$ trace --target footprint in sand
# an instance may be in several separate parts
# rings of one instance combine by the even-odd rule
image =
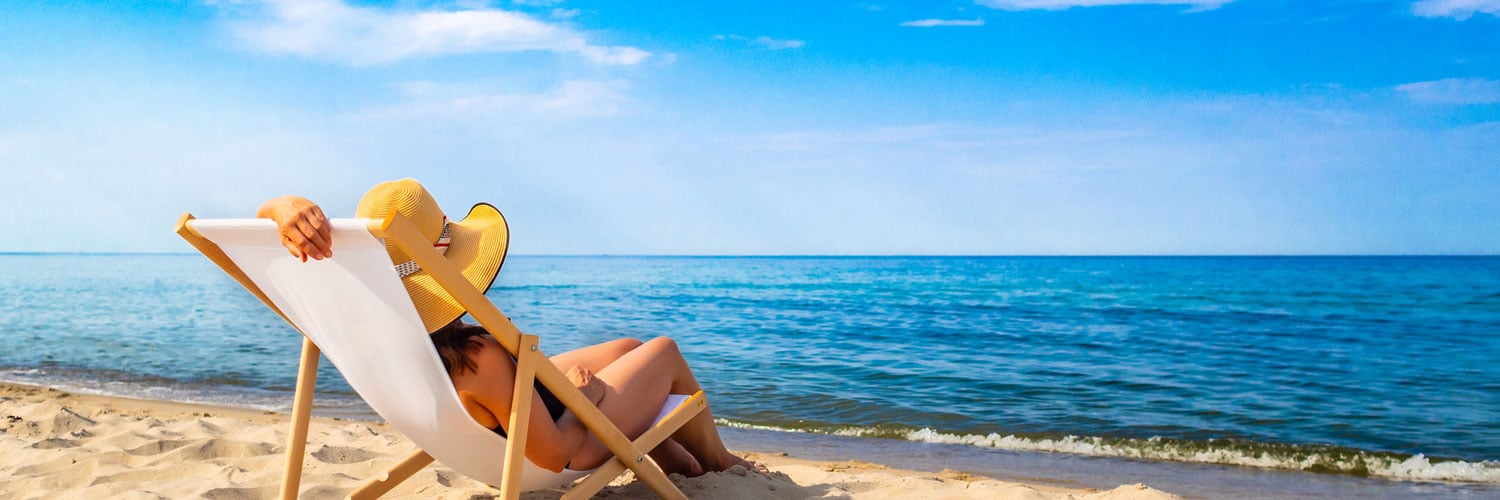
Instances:
[[[248,457],[254,457],[272,454],[274,450],[272,445],[265,443],[250,443],[218,438],[190,440],[182,446],[166,453],[159,455],[155,461],[162,463],[171,463],[171,461],[209,461],[225,458]]]
[[[31,445],[31,448],[38,449],[56,449],[77,447],[78,443],[72,440],[60,438],[48,438]]]
[[[279,488],[276,486],[264,486],[258,487],[218,488],[210,489],[202,494],[203,498],[214,500],[249,500],[266,498],[270,498],[277,494]]]
[[[366,461],[378,457],[378,454],[357,448],[345,447],[324,446],[311,454],[315,458],[325,463],[338,464],[348,464]]]
[[[158,455],[183,447],[191,442],[187,440],[158,440],[148,442],[140,446],[123,450],[124,452],[135,456],[145,456]]]
[[[87,431],[87,428],[97,425],[97,422],[64,406],[48,423],[44,431],[54,435],[67,434],[82,431]]]

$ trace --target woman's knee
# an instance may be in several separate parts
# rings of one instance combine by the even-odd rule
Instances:
[[[610,360],[617,359],[638,348],[643,345],[643,342],[634,338],[623,338],[610,341],[604,344],[609,353]]]
[[[644,343],[642,347],[653,351],[676,356],[681,358],[681,354],[678,345],[675,340],[670,337],[663,336],[654,338]]]
[[[624,352],[628,352],[637,348],[644,344],[641,340],[628,337],[626,338],[617,339],[609,342],[611,346]]]

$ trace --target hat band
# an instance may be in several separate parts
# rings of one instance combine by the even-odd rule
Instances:
[[[440,254],[445,254],[451,239],[451,225],[445,215],[443,229],[437,242],[433,244],[434,249]],[[393,266],[399,277],[403,279],[422,270],[421,267],[412,259],[407,261]]]

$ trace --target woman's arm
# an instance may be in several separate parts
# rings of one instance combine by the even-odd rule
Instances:
[[[483,409],[468,408],[471,415],[483,426],[492,422],[508,428],[515,382],[515,363],[499,343],[488,335],[474,338],[483,344],[482,348],[472,354],[477,370],[454,376],[455,387],[464,395],[478,403]],[[584,441],[587,431],[570,411],[554,423],[539,395],[533,394],[528,429],[526,457],[539,466],[557,472],[561,471],[571,460]]]
[[[317,205],[303,197],[292,195],[287,195],[266,200],[256,211],[256,218],[269,218],[275,221],[279,228],[283,245],[292,255],[305,261],[310,257],[316,260],[332,257],[332,246],[331,230],[326,217]]]
[[[545,405],[539,396],[534,396],[531,410],[526,447],[526,457],[539,466],[554,472],[561,472],[571,461],[574,454],[581,446],[587,434],[585,426],[570,412],[566,413],[556,422],[552,421]]]

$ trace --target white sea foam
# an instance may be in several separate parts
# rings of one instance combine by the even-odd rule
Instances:
[[[1424,480],[1444,480],[1500,483],[1500,462],[1490,461],[1479,462],[1451,461],[1433,463],[1424,456],[1419,454],[1397,463],[1388,464],[1379,475],[1401,479]]]
[[[926,429],[908,431],[863,427],[844,427],[817,431],[826,434],[854,437],[895,437],[916,442],[964,445],[1009,450],[1230,465],[1274,469],[1366,475],[1396,480],[1443,481],[1500,484],[1500,461],[1434,461],[1420,454],[1412,456],[1369,452],[1323,446],[1274,445],[1227,441],[1186,441],[1157,438],[1141,439],[1110,439],[1086,436],[1068,436],[1057,438],[1029,437],[997,434],[955,434]],[[789,432],[806,432],[802,430],[742,423],[721,419],[717,423],[730,427]]]
[[[1199,442],[1175,442],[1158,438],[1111,440],[1095,437],[1068,436],[1056,439],[1019,437],[1012,435],[957,435],[923,429],[907,433],[906,439],[919,442],[961,444],[1011,450],[1068,453],[1087,455],[1247,466],[1277,469],[1357,473],[1386,478],[1408,480],[1434,480],[1491,483],[1500,484],[1500,462],[1432,461],[1420,454],[1408,457],[1357,452],[1334,452],[1315,448],[1286,446],[1273,450],[1242,446],[1216,446]]]

